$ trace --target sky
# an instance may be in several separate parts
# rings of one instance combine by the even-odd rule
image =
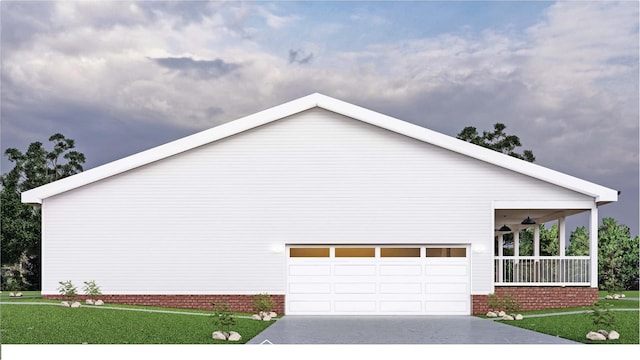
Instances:
[[[506,124],[506,132],[519,136],[524,148],[534,151],[537,164],[621,191],[618,202],[600,207],[600,217],[614,217],[638,235],[639,171],[639,3],[635,1],[570,1],[548,2],[452,1],[295,2],[115,1],[1,1],[0,6],[1,53],[0,138],[2,151],[11,146],[23,150],[33,141],[47,142],[49,136],[58,132],[76,141],[77,150],[87,155],[86,170],[315,92],[321,93],[455,137],[466,125],[489,131],[497,121]],[[587,224],[586,215],[568,218],[568,230]],[[1,173],[8,171],[12,165],[3,158]]]

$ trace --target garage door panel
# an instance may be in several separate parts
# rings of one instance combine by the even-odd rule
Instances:
[[[424,296],[427,302],[436,302],[459,301],[469,301],[469,294],[464,294],[446,293],[448,294],[440,293],[428,293]]]
[[[469,314],[469,306],[467,301],[441,301],[437,302],[427,302],[426,309],[427,314],[431,315],[447,313],[448,314]]]
[[[413,265],[394,265],[380,264],[380,275],[385,276],[396,276],[400,275],[407,276],[418,276],[422,274],[422,269],[419,264]]]
[[[288,306],[288,310],[293,313],[305,313],[309,314],[316,313],[331,313],[331,301],[329,300],[324,301],[310,300],[306,301],[302,300],[294,300],[289,302]]]
[[[376,275],[376,264],[362,265],[353,264],[355,265],[349,265],[336,264],[334,267],[334,272],[336,276],[372,276]]]
[[[457,264],[427,264],[425,268],[426,274],[438,275],[465,276],[467,275],[467,268],[466,263],[459,263]]]
[[[428,292],[434,294],[468,294],[468,283],[456,283],[458,284],[452,283],[431,283],[428,287]]]
[[[449,283],[468,284],[468,276],[452,276],[446,275],[428,274],[425,278],[427,283],[433,284],[444,283]]]
[[[289,276],[329,276],[331,273],[331,267],[329,264],[323,265],[319,265],[302,264],[298,265],[289,265]]]
[[[376,312],[376,300],[365,301],[361,301],[353,300],[346,301],[336,300],[334,303],[334,308],[335,312],[340,313],[371,313]]]
[[[385,283],[380,283],[380,294],[422,294],[422,283]]]
[[[337,294],[375,294],[377,290],[376,282],[364,283],[360,282],[344,283],[335,283],[334,288],[334,292]]]
[[[295,283],[289,282],[289,294],[331,294],[331,283],[327,282],[321,283],[311,283],[307,282],[301,283]]]
[[[420,313],[422,310],[422,301],[390,301],[380,300],[380,311],[387,313]]]

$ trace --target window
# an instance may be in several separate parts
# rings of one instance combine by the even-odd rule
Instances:
[[[375,248],[335,248],[335,257],[375,257]]]
[[[426,256],[429,257],[466,257],[466,248],[426,248]]]
[[[329,248],[290,248],[290,257],[329,257],[330,251],[329,253]]]
[[[381,257],[420,257],[420,248],[381,248]]]

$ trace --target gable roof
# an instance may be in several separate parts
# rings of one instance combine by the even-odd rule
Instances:
[[[598,204],[617,201],[618,192],[614,190],[553,170],[531,163],[488,149],[388,116],[333,98],[321,94],[315,93],[257,113],[215,127],[139,153],[103,165],[22,193],[22,203],[41,204],[44,199],[139,167],[195,148],[316,107],[330,111],[452,151],[556,185],[593,197]]]

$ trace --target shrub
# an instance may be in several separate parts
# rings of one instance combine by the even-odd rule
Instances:
[[[213,316],[212,314],[214,326],[216,327],[216,330],[222,331],[228,339],[230,333],[231,327],[236,325],[236,321],[231,312],[228,305],[225,303],[221,303],[217,304],[212,302],[214,309],[215,314]]]
[[[259,313],[262,312],[269,312],[273,309],[274,305],[274,303],[270,296],[266,293],[262,294],[257,294],[253,296],[253,310]]]
[[[69,301],[73,301],[77,295],[77,288],[73,285],[71,280],[67,281],[62,282],[64,281],[59,282],[60,285],[58,289],[59,293]]]
[[[504,311],[509,314],[517,314],[520,310],[521,306],[519,302],[511,294],[507,294],[501,297],[495,294],[489,294],[488,303],[489,309],[492,311]]]
[[[85,281],[84,284],[85,284],[83,289],[86,296],[87,295],[90,299],[94,299],[96,298],[102,294],[100,289],[99,287],[94,280],[90,281]]]
[[[607,303],[601,303],[597,302],[592,308],[593,311],[592,314],[593,323],[597,330],[612,330],[615,324],[615,318],[613,312],[609,310],[612,305]]]
[[[6,282],[5,289],[11,292],[15,292],[20,290],[20,285],[19,281],[14,278],[8,278]]]
[[[491,293],[488,298],[488,302],[489,310],[494,311],[499,311],[504,309],[504,301],[497,295],[493,293]]]
[[[517,314],[520,310],[520,303],[510,294],[508,294],[504,296],[504,308],[506,313],[511,314]]]

